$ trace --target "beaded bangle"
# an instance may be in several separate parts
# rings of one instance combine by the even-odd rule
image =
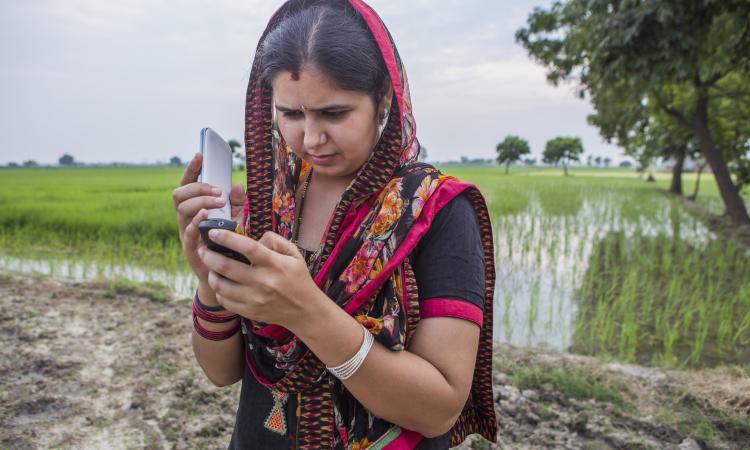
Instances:
[[[197,294],[196,293],[192,305],[193,313],[205,321],[215,323],[225,323],[235,319],[240,316],[237,314],[216,314],[213,312],[220,311],[213,307],[209,307],[200,302]],[[220,310],[227,311],[222,306]]]
[[[239,322],[233,327],[227,330],[221,331],[213,331],[206,329],[199,323],[197,314],[193,313],[193,322],[194,328],[199,335],[206,339],[214,341],[219,341],[228,339],[235,335],[240,328],[242,324]]]
[[[326,369],[339,379],[341,380],[345,380],[351,377],[359,368],[364,361],[371,348],[374,341],[373,335],[362,325],[364,336],[363,342],[359,350],[351,359],[340,365],[333,367],[326,366]]]

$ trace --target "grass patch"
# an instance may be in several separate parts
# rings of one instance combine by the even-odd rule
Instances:
[[[119,295],[124,295],[142,297],[147,298],[156,302],[167,302],[171,297],[171,291],[167,286],[161,283],[153,281],[141,282],[136,282],[124,279],[117,279],[110,282],[107,287],[104,294],[105,298],[113,298]]]
[[[560,393],[566,397],[581,400],[593,399],[599,402],[610,403],[621,408],[625,407],[625,401],[620,393],[621,387],[617,387],[602,379],[577,369],[570,369],[552,368],[538,366],[518,367],[509,374],[511,383],[521,390],[530,389],[547,392],[552,391]]]
[[[672,404],[665,406],[658,418],[661,422],[670,424],[685,435],[710,443],[725,442],[750,442],[750,424],[747,420],[707,406],[697,401],[689,394],[678,399]]]

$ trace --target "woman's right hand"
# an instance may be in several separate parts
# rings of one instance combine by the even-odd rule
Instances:
[[[219,189],[206,183],[197,182],[202,166],[202,157],[201,153],[197,153],[187,165],[179,187],[174,190],[172,194],[173,202],[176,212],[179,229],[179,235],[183,251],[193,271],[201,283],[207,284],[209,270],[203,263],[197,252],[198,248],[204,245],[197,225],[208,216],[207,210],[222,207],[224,203]],[[243,215],[245,197],[243,188],[240,183],[232,186],[229,198],[232,206],[231,217],[240,224]]]

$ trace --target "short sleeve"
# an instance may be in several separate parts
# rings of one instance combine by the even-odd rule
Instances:
[[[478,218],[468,197],[463,193],[455,197],[437,213],[430,228],[417,245],[412,255],[413,267],[418,288],[421,318],[436,317],[457,317],[472,321],[482,327],[485,295],[485,271],[483,249]]]

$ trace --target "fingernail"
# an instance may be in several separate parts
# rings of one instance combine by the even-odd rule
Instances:
[[[215,229],[211,229],[208,234],[210,238],[214,239],[214,238],[218,237],[219,231]]]
[[[204,251],[203,247],[199,247],[197,250],[197,252],[202,259],[204,252]]]
[[[214,203],[217,205],[221,206],[224,205],[225,201],[223,198],[219,197],[219,198],[214,199]]]
[[[217,195],[221,195],[222,192],[221,189],[217,188],[218,187],[213,187],[211,190],[212,195],[219,196]]]

